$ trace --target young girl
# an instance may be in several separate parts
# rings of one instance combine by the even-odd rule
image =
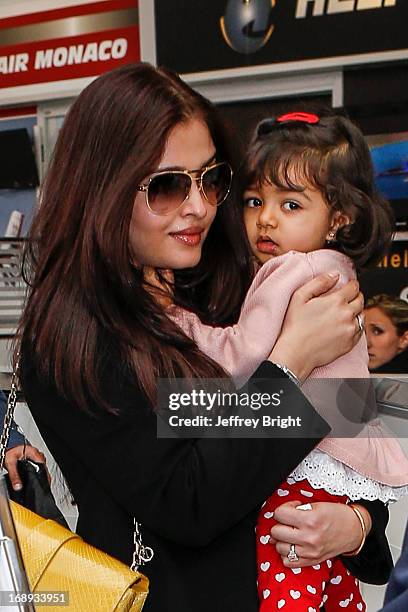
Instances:
[[[249,244],[256,262],[263,266],[256,275],[243,306],[238,324],[225,329],[206,326],[192,313],[177,307],[169,310],[170,315],[201,349],[220,364],[240,383],[252,374],[278,336],[292,293],[306,281],[323,272],[338,271],[340,285],[355,277],[356,270],[373,265],[381,258],[391,236],[392,220],[388,206],[375,191],[370,154],[361,131],[347,119],[340,116],[319,117],[309,113],[291,113],[275,119],[269,119],[260,123],[248,154],[244,174],[243,216]],[[312,510],[310,502],[323,501],[351,502],[361,498],[386,502],[394,501],[408,492],[408,462],[396,440],[385,433],[379,419],[369,422],[356,437],[338,439],[328,437],[313,450],[262,507],[257,526],[258,587],[261,612],[280,610],[315,612],[324,605],[327,612],[344,609],[366,610],[357,583],[338,557],[311,567],[295,567],[303,553],[291,544],[287,559],[294,565],[289,570],[268,540],[275,508],[290,499],[300,501],[301,509]],[[369,377],[366,339],[362,332],[360,340],[350,353],[312,372],[311,377],[323,379],[365,378]],[[307,381],[303,388],[323,412],[333,408],[337,384],[330,392],[330,380],[328,390],[321,398]],[[362,529],[362,545],[349,554],[357,554],[365,540],[365,525],[361,513],[352,505]]]

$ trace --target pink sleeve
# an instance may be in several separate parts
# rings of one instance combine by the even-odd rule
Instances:
[[[309,375],[313,378],[365,378],[369,377],[368,364],[368,352],[365,334],[363,334],[356,345],[352,350],[329,364],[316,369]],[[314,277],[322,273],[325,273],[331,270],[337,270],[340,274],[340,278],[334,289],[341,287],[350,280],[356,278],[354,266],[351,260],[346,256],[333,250],[324,249],[307,254],[307,257],[313,272]]]
[[[312,278],[312,270],[306,254],[292,252],[270,260],[257,273],[249,290],[243,305],[238,323],[227,328],[215,327],[203,324],[195,314],[179,309],[169,315],[182,328],[185,333],[195,341],[200,349],[217,362],[240,384],[248,379],[262,361],[268,357],[279,335],[287,308],[294,291]]]

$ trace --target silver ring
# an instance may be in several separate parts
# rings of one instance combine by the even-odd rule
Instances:
[[[295,550],[295,544],[291,544],[290,547],[287,557],[290,562],[295,562],[299,561],[299,558]]]
[[[365,326],[364,325],[364,319],[363,315],[359,314],[356,317],[357,319],[359,331],[361,334],[364,333]]]

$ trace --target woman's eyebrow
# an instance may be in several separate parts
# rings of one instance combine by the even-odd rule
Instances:
[[[191,171],[200,170],[210,165],[216,160],[216,151],[211,157],[200,166],[200,168],[194,169],[186,169],[185,167],[179,166],[172,166],[160,167],[157,172],[170,171],[174,170],[179,171],[183,171],[187,170]]]

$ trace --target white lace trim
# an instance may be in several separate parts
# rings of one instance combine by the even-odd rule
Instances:
[[[398,501],[401,497],[408,495],[408,486],[394,487],[382,484],[364,476],[323,452],[315,449],[296,467],[289,477],[296,481],[307,480],[314,489],[323,489],[334,495],[347,495],[352,502],[361,499],[374,500],[378,499],[384,503]]]

